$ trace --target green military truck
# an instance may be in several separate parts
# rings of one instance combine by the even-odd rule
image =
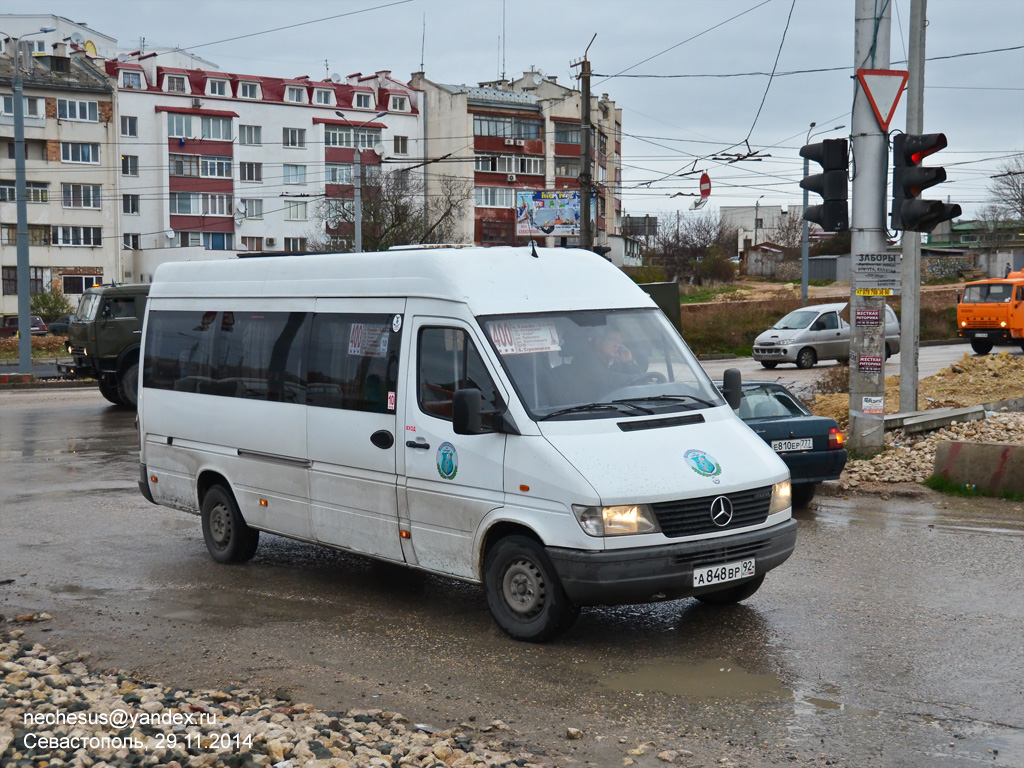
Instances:
[[[139,351],[142,335],[142,326],[149,289],[149,284],[116,284],[91,287],[84,293],[76,314],[69,324],[67,349],[73,360],[73,364],[59,366],[59,372],[64,375],[80,378],[97,378],[101,392],[110,402],[132,408],[137,408],[139,368]]]

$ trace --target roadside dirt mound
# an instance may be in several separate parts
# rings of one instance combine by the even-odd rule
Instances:
[[[734,291],[717,295],[712,301],[719,303],[725,303],[755,301],[768,301],[780,298],[796,298],[800,296],[801,288],[800,284],[745,284],[745,286]]]

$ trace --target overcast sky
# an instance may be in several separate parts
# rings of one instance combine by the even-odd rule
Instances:
[[[606,93],[623,109],[624,208],[628,214],[656,214],[687,209],[694,198],[669,195],[698,192],[698,176],[672,176],[693,167],[709,172],[713,188],[709,208],[725,205],[800,205],[802,160],[797,154],[812,120],[821,128],[844,124],[848,127],[818,138],[847,136],[853,92],[854,0],[506,0],[129,0],[4,0],[3,13],[55,13],[116,38],[123,48],[179,46],[218,64],[223,71],[262,75],[319,77],[387,69],[402,80],[422,67],[432,81],[473,84],[535,67],[565,83],[575,83],[571,62],[578,60],[596,32],[590,51],[595,94]],[[990,179],[1012,155],[1024,152],[1024,2],[1020,0],[928,0],[925,132],[945,132],[950,146],[931,162],[946,167],[951,180],[929,193],[960,203],[968,217],[986,200]],[[891,68],[905,68],[911,0],[893,0]],[[750,147],[771,158],[727,165],[712,159],[749,139]],[[902,100],[890,128],[906,128]],[[957,56],[1006,48],[1017,50]],[[785,74],[808,69],[833,71]]]

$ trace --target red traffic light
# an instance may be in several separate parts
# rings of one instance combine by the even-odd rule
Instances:
[[[902,147],[906,162],[912,165],[918,165],[927,157],[947,147],[947,140],[944,133],[934,134],[906,134]]]

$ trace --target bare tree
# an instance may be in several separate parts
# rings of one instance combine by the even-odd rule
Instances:
[[[991,200],[991,206],[996,219],[1006,221],[1024,221],[1024,154],[1015,156],[1000,167],[1000,173],[992,178],[992,183],[988,190]]]
[[[666,268],[672,279],[694,279],[700,283],[702,271],[697,268],[701,261],[713,256],[726,258],[735,252],[736,231],[724,228],[718,213],[711,211],[689,215],[678,211],[673,215],[663,218],[659,223],[659,230],[652,247],[651,257]]]
[[[364,251],[383,251],[393,246],[433,243],[456,242],[460,240],[460,220],[471,209],[472,183],[454,176],[444,175],[439,177],[432,193],[425,196],[422,177],[400,169],[368,174],[361,187],[361,205],[362,243]],[[314,212],[314,229],[308,237],[309,250],[351,250],[354,245],[354,205],[351,197],[325,197],[317,205]]]
[[[798,252],[802,244],[803,221],[802,216],[797,215],[796,209],[791,207],[787,214],[779,217],[777,225],[768,232],[768,239],[785,249],[788,255]]]

